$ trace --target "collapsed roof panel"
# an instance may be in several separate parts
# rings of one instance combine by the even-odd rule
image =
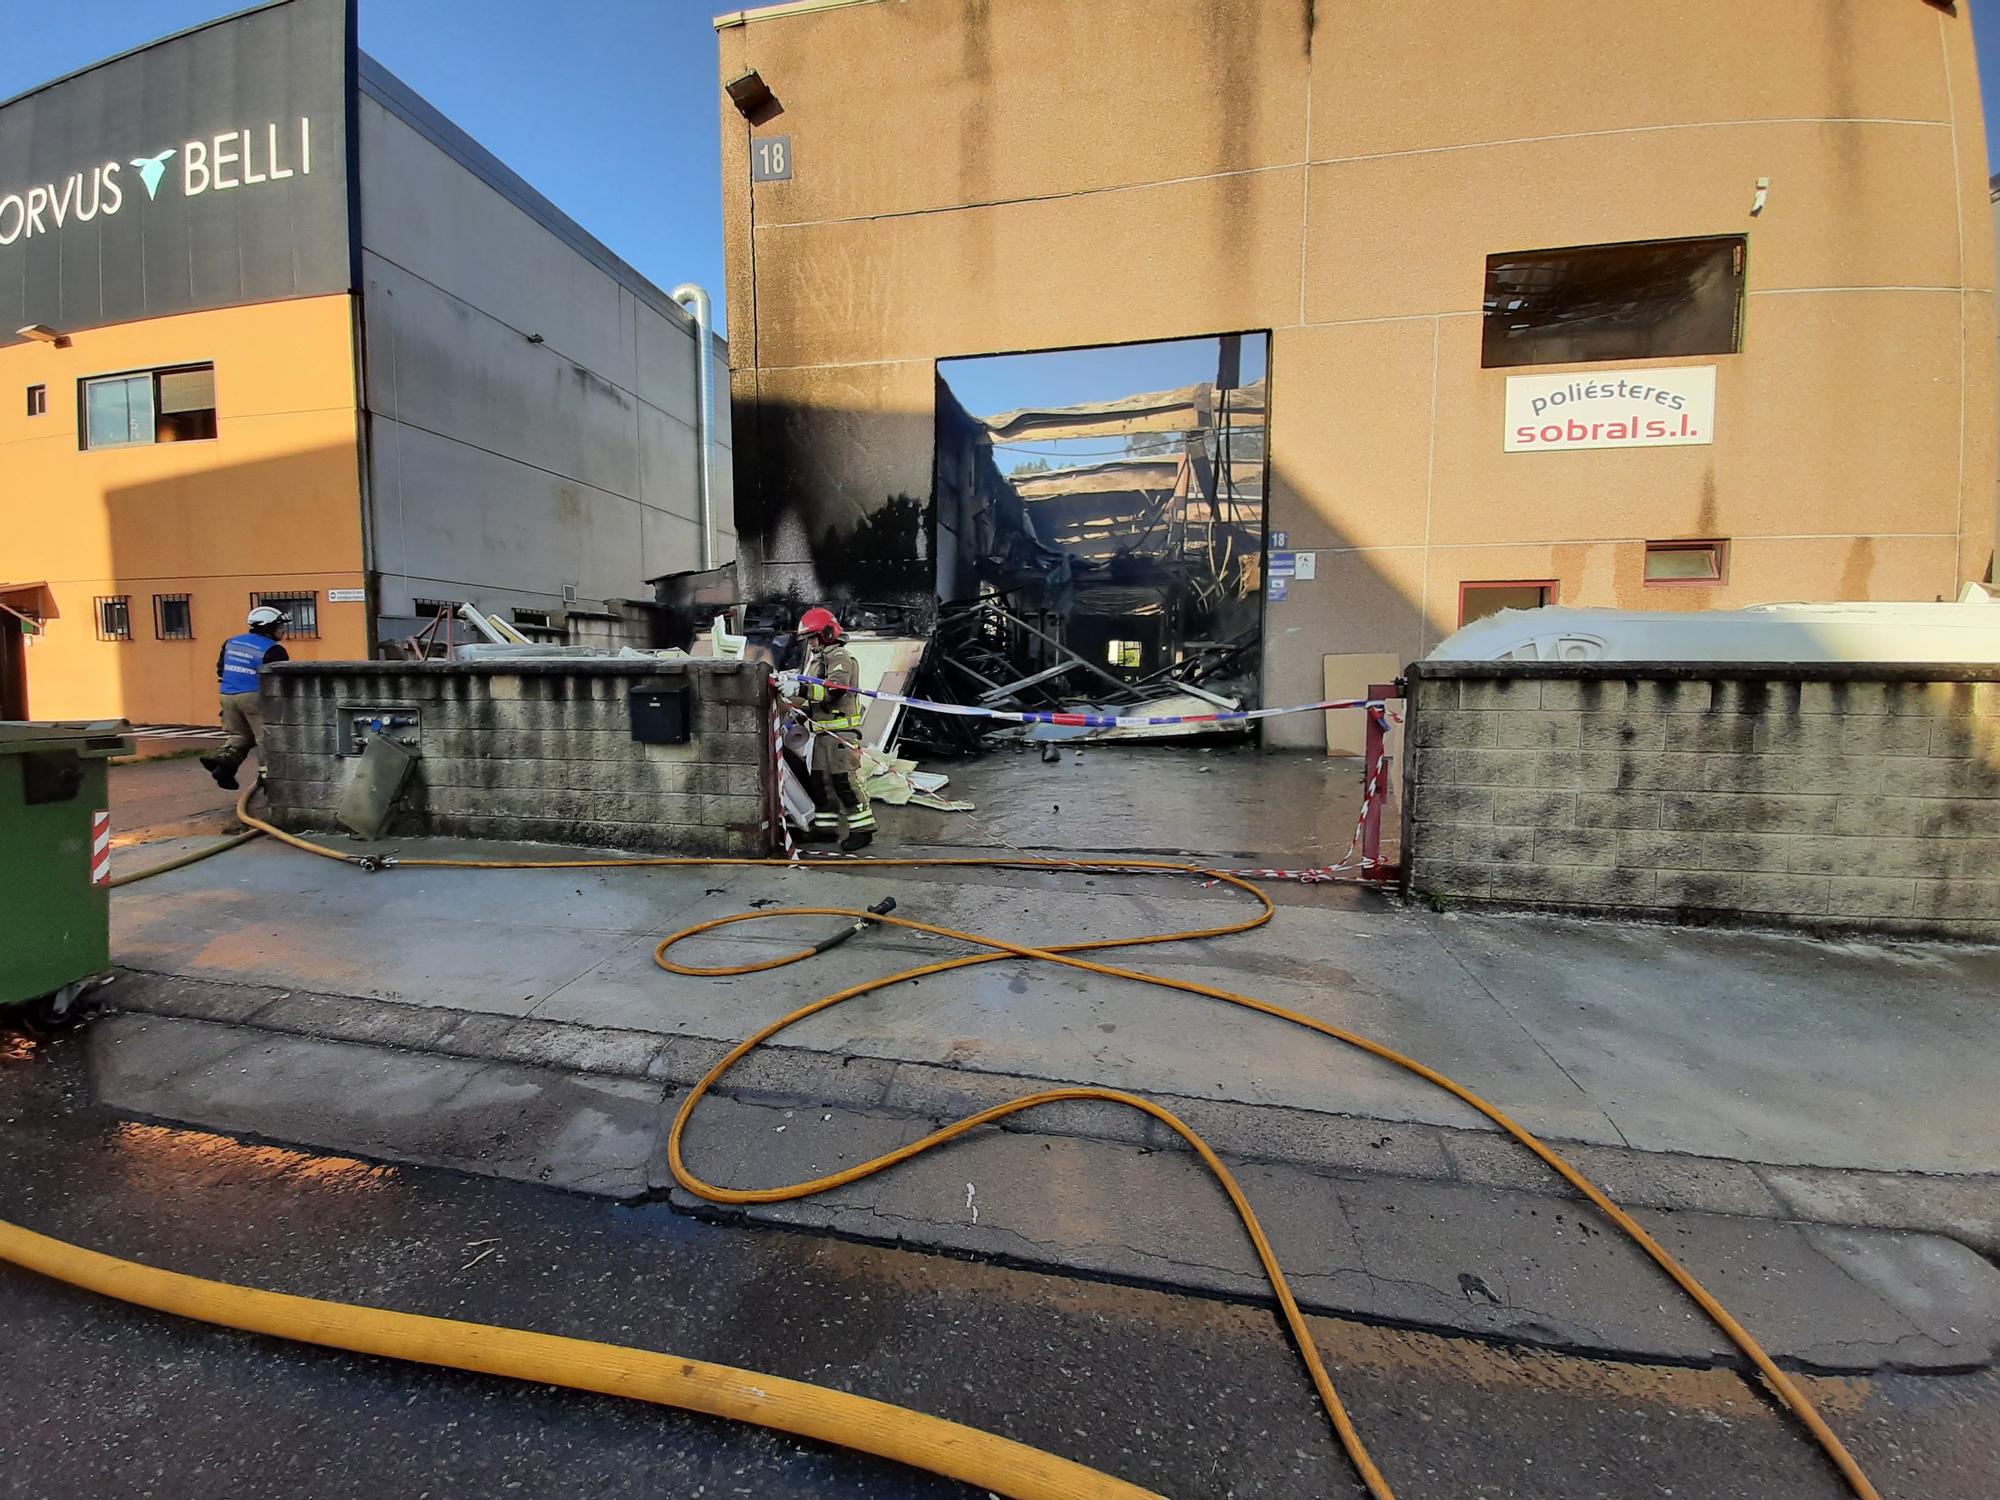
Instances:
[[[1008,442],[1031,436],[1043,440],[1130,435],[1140,433],[1186,431],[1213,424],[1218,400],[1213,382],[1202,382],[1170,390],[1135,394],[1112,401],[1037,408],[1020,408],[981,419],[995,442]],[[1261,427],[1265,419],[1264,383],[1261,379],[1227,393],[1230,421],[1246,427]]]

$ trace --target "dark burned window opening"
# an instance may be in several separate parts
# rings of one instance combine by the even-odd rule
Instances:
[[[1487,257],[1483,321],[1482,364],[1486,368],[1730,354],[1741,351],[1746,245],[1743,235],[1639,242],[1507,253]]]

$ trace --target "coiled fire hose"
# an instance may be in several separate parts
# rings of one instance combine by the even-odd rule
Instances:
[[[1080,957],[1095,951],[1226,937],[1270,922],[1276,908],[1265,894],[1241,877],[1188,864],[1147,860],[1063,861],[1015,856],[844,860],[813,867],[853,872],[898,868],[1025,868],[1141,875],[1191,875],[1240,889],[1259,905],[1251,916],[1203,929],[1036,947],[896,916],[886,908],[796,907],[744,912],[693,924],[662,939],[654,954],[661,969],[689,977],[737,976],[770,971],[817,955],[825,944],[739,966],[694,966],[671,961],[667,951],[689,938],[739,923],[787,917],[828,916],[920,932],[980,949],[836,990],[762,1027],[730,1050],[687,1092],[667,1139],[671,1169],[683,1188],[710,1201],[733,1206],[792,1201],[851,1184],[1017,1113],[1050,1103],[1099,1100],[1139,1110],[1178,1134],[1216,1177],[1256,1250],[1296,1347],[1344,1450],[1374,1500],[1395,1498],[1345,1410],[1266,1234],[1234,1174],[1194,1130],[1162,1105],[1122,1090],[1081,1086],[1038,1091],[978,1112],[867,1162],[808,1181],[765,1189],[733,1189],[701,1180],[683,1159],[685,1129],[707,1091],[749,1053],[805,1019],[847,1001],[906,981],[1009,958],[1040,961],[1237,1005],[1326,1036],[1401,1068],[1462,1101],[1518,1141],[1597,1208],[1666,1273],[1738,1347],[1779,1402],[1798,1419],[1860,1500],[1880,1500],[1879,1493],[1803,1391],[1705,1287],[1639,1224],[1562,1156],[1499,1108],[1459,1082],[1383,1044],[1292,1009],[1232,991]],[[1150,1492],[1046,1453],[934,1417],[797,1382],[617,1346],[277,1294],[145,1268],[0,1223],[0,1257],[112,1297],[228,1326],[370,1353],[632,1397],[754,1423],[902,1461],[1022,1500],[1129,1500]],[[501,869],[796,865],[793,861],[754,858],[616,857],[559,860],[377,859],[346,854],[285,832],[247,812],[252,788],[238,802],[244,824],[308,853],[364,866]]]

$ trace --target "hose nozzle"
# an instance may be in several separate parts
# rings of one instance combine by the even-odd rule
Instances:
[[[811,951],[815,954],[824,953],[865,931],[870,924],[866,919],[857,920],[830,936],[814,944]],[[893,897],[885,897],[879,902],[867,908],[868,913],[879,916],[886,915],[894,910],[897,904]]]

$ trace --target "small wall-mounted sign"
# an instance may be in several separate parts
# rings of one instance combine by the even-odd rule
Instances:
[[[751,141],[751,178],[752,182],[787,181],[793,178],[793,159],[791,141],[789,135],[757,138]]]
[[[1267,594],[1268,599],[1273,602],[1287,600],[1290,577],[1274,575],[1268,579]]]
[[[1274,530],[1269,535],[1269,545],[1274,550],[1283,550],[1288,548],[1288,531]]]
[[[327,598],[329,603],[361,603],[366,601],[366,590],[361,588],[333,588],[328,590]]]
[[[1312,551],[1299,551],[1294,554],[1294,578],[1301,581],[1308,581],[1316,578],[1316,553]]]
[[[1599,372],[1507,377],[1505,452],[1517,452],[1710,444],[1715,440],[1715,365]]]
[[[1268,576],[1274,579],[1294,577],[1296,563],[1296,555],[1289,551],[1274,551],[1269,553],[1267,570]]]

